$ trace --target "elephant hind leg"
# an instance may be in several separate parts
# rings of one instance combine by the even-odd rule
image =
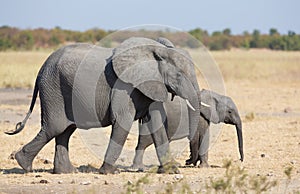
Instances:
[[[203,168],[207,168],[211,166],[208,164],[208,152],[207,152],[204,154],[199,156],[200,158],[200,163],[198,167]]]
[[[49,136],[46,131],[42,128],[35,138],[27,144],[19,151],[16,153],[15,157],[19,165],[27,172],[33,171],[32,170],[32,164],[33,160],[38,153],[53,137]]]
[[[138,143],[135,150],[135,154],[132,166],[130,167],[133,169],[139,171],[144,171],[143,157],[144,155],[145,149],[152,144],[153,144],[153,140],[146,123],[142,124],[144,125],[139,126],[140,130],[140,134],[138,139]],[[141,135],[141,130],[148,132],[148,134],[146,135]]]
[[[144,153],[146,148],[153,143],[153,141],[151,135],[145,135],[147,136],[139,135],[138,145],[137,146],[135,150],[135,154],[131,168],[138,171],[144,171],[144,167],[143,160]]]
[[[77,172],[76,168],[74,168],[70,161],[69,156],[69,141],[70,137],[76,129],[76,125],[72,124],[66,128],[64,132],[59,135],[55,137],[55,151],[54,164],[54,168],[53,173],[57,174],[66,173],[72,173]]]

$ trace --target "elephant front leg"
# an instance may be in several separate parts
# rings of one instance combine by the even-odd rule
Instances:
[[[73,166],[70,161],[69,157],[69,153],[68,149],[69,139],[71,135],[72,135],[76,128],[75,126],[69,126],[62,134],[58,135],[55,139],[56,144],[55,147],[54,167],[53,173],[59,174],[64,173],[72,173],[77,172],[77,169],[73,167]]]
[[[199,154],[196,158],[196,159],[192,157],[192,154],[190,154],[190,158],[185,161],[185,165],[187,165],[188,166],[194,164],[192,165],[196,166],[198,161],[200,161],[200,158]],[[191,147],[196,147],[192,145],[194,144],[192,144],[190,142],[190,150],[194,149]]]
[[[177,174],[181,173],[180,172],[178,168],[178,164],[171,156],[171,154],[169,148],[169,142],[167,136],[164,132],[165,132],[165,128],[163,127],[162,127],[152,134],[152,138],[153,138],[156,150],[157,155],[159,160],[160,165],[157,172],[160,173]]]
[[[190,149],[190,157],[187,161],[186,159],[185,165],[189,165],[194,164],[192,165],[196,166],[198,161],[200,160],[199,155],[199,151],[201,140],[200,132],[199,131],[199,126],[198,129],[195,134],[193,139],[189,141],[191,142],[189,143]]]
[[[186,163],[187,165],[192,164],[195,166],[196,166],[198,161],[199,161],[199,141],[197,140],[191,140],[190,143],[190,150],[191,154],[190,155],[190,159],[186,161]]]
[[[199,167],[209,167],[208,163],[208,159],[209,139],[209,123],[206,121],[205,121],[203,117],[200,117],[200,121],[198,127],[195,138],[196,137],[200,138],[199,139],[199,141],[190,141],[190,153],[191,151],[190,157],[187,161],[186,159],[186,165],[191,165],[192,163],[195,167],[196,166],[198,161],[200,161]],[[194,139],[197,140],[197,138]],[[196,157],[195,155],[196,153]]]
[[[209,128],[206,126],[202,127],[205,128],[201,131],[202,133],[200,135],[200,141],[199,155],[200,163],[198,167],[210,167],[208,163],[208,156],[209,144],[210,138],[209,140],[210,135],[209,132]]]
[[[131,124],[130,125],[118,123],[117,121],[112,127],[112,130],[110,140],[105,156],[104,161],[100,169],[100,174],[117,174],[120,172],[119,171],[115,165],[115,163],[119,157],[121,153],[124,144],[126,140],[130,130],[133,121],[132,119],[130,120]]]
[[[161,102],[156,102],[152,103],[149,109],[150,118],[151,118],[149,122],[149,130],[151,134],[153,141],[155,145],[157,155],[159,160],[160,166],[158,170],[158,173],[167,173],[171,174],[180,173],[176,162],[172,159],[169,148],[169,142],[166,131],[166,115],[165,111]]]

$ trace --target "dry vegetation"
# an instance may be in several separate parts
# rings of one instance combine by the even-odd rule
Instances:
[[[209,161],[214,168],[203,169],[193,168],[180,168],[182,176],[124,172],[119,175],[110,175],[106,176],[95,173],[83,173],[87,170],[93,170],[100,167],[101,160],[89,151],[77,132],[71,137],[70,148],[71,162],[82,172],[71,175],[51,175],[51,171],[54,154],[54,141],[50,142],[39,154],[34,163],[34,168],[40,170],[34,173],[24,174],[14,159],[9,158],[10,154],[32,139],[39,130],[39,106],[36,107],[32,116],[23,132],[15,136],[6,136],[3,132],[14,128],[15,123],[23,118],[29,105],[31,90],[14,90],[0,89],[0,96],[0,192],[9,193],[30,193],[43,191],[47,193],[53,192],[64,193],[111,193],[147,191],[149,193],[157,192],[161,193],[184,192],[194,191],[199,192],[247,192],[259,193],[266,188],[268,193],[300,193],[300,102],[300,52],[289,52],[262,50],[234,50],[211,52],[219,66],[224,77],[227,95],[231,96],[237,105],[243,120],[245,161],[241,164],[238,160],[237,140],[234,127],[225,125],[219,138],[209,152]],[[0,87],[32,87],[34,80],[39,68],[50,53],[42,51],[40,52],[8,52],[0,53]],[[129,137],[126,150],[134,150],[136,135],[133,134]],[[187,149],[177,159],[182,165],[189,154]],[[131,156],[122,157],[121,164],[129,165],[132,160]],[[202,61],[197,56],[195,52],[191,52],[198,62]],[[234,161],[225,163],[226,167],[222,168],[224,159]]]
[[[226,81],[236,80],[236,79],[252,81],[266,81],[289,82],[300,81],[300,68],[299,64],[300,60],[300,56],[299,52],[288,52],[265,50],[258,49],[256,50],[245,50],[223,51],[219,51],[212,52],[213,56],[218,63],[221,69],[223,75]]]
[[[20,87],[24,88],[33,87],[35,79],[39,69],[50,53],[50,51],[41,51],[37,52],[31,51],[16,52],[12,51],[6,52],[0,52],[0,88],[13,87],[13,88]]]
[[[232,51],[214,51],[210,53],[218,64],[220,68],[225,81],[234,81],[237,79],[251,81],[271,81],[269,80],[284,82],[291,82],[300,81],[300,72],[299,70],[300,56],[299,52],[295,51],[286,52],[282,51],[275,51],[258,49],[246,50],[235,49]],[[24,51],[16,52],[12,51],[4,52],[0,52],[0,88],[16,87],[27,88],[32,88],[39,69],[49,55],[52,51]],[[190,52],[197,63],[201,63],[201,59],[198,54],[198,50],[191,50]]]

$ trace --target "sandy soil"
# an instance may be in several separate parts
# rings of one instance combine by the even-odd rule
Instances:
[[[227,94],[233,98],[237,105],[243,120],[244,144],[245,162],[239,162],[236,133],[233,126],[226,125],[222,126],[221,134],[210,150],[208,159],[213,168],[202,168],[180,167],[181,175],[167,175],[163,174],[130,172],[125,169],[131,164],[136,140],[136,126],[128,138],[123,154],[118,160],[118,164],[122,172],[117,175],[101,175],[96,172],[101,165],[106,143],[101,144],[102,139],[95,138],[97,143],[92,143],[95,147],[87,146],[84,135],[78,129],[70,139],[70,155],[72,163],[78,168],[79,172],[75,174],[59,175],[52,174],[54,151],[54,140],[47,144],[37,156],[33,165],[35,172],[26,174],[18,165],[12,154],[33,138],[40,129],[39,105],[37,104],[33,113],[24,130],[15,136],[7,136],[2,132],[14,129],[16,123],[23,119],[28,109],[32,91],[24,89],[0,89],[0,98],[0,193],[54,193],[125,193],[129,185],[134,185],[145,176],[151,181],[141,186],[146,193],[165,193],[169,191],[178,192],[184,187],[188,187],[194,192],[202,192],[207,191],[204,185],[212,179],[217,179],[225,176],[225,168],[222,167],[224,159],[232,160],[234,166],[243,166],[249,176],[259,177],[266,176],[268,181],[278,180],[277,186],[273,187],[268,193],[300,192],[300,83],[295,82],[283,83],[260,81],[251,81],[234,80],[226,83]],[[178,162],[183,165],[189,154],[187,141],[181,139],[180,143],[172,143],[172,148]],[[144,162],[149,165],[156,165],[157,161],[152,147]],[[287,179],[284,171],[287,166],[292,166],[291,180]],[[109,129],[102,129],[102,133],[108,135]],[[84,133],[93,133],[93,129]]]

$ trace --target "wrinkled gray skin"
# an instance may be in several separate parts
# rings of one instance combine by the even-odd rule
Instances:
[[[190,120],[189,121],[191,133],[195,133],[198,121],[197,115],[200,113],[197,93],[199,89],[192,61],[187,53],[177,48],[172,48],[173,44],[166,39],[153,40],[145,38],[135,38],[126,39],[120,46],[113,49],[109,49],[87,44],[75,44],[63,47],[51,54],[41,68],[37,77],[30,109],[25,119],[16,125],[16,130],[6,134],[16,134],[24,128],[26,121],[33,109],[38,92],[40,97],[41,109],[41,130],[34,139],[17,152],[15,157],[21,167],[27,171],[32,171],[32,161],[38,153],[51,139],[55,138],[54,173],[71,173],[76,171],[69,159],[68,147],[69,139],[76,128],[87,129],[112,125],[111,137],[100,172],[101,174],[118,173],[118,169],[114,165],[120,154],[123,146],[134,120],[145,118],[152,118],[147,120],[156,149],[160,164],[159,172],[165,172],[165,167],[170,164],[168,136],[167,138],[164,118],[165,114],[162,103],[167,100],[168,92],[188,100],[195,110],[189,109]],[[169,167],[169,173],[179,173],[177,167]],[[194,137],[194,144],[197,144],[197,137]],[[170,43],[165,46],[164,42]]]
[[[242,126],[241,120],[239,115],[238,110],[235,104],[230,97],[224,96],[208,90],[202,90],[200,94],[202,103],[200,110],[201,113],[198,127],[197,134],[199,138],[199,143],[197,148],[199,154],[197,160],[193,161],[192,157],[186,161],[186,165],[194,164],[196,166],[197,161],[200,161],[199,167],[208,167],[208,158],[209,126],[211,121],[216,124],[222,122],[228,124],[235,125],[238,137],[239,144],[240,158],[243,162],[243,149]],[[168,101],[164,103],[164,105],[167,115],[167,119],[168,129],[167,134],[169,141],[180,139],[188,136],[189,131],[187,129],[188,123],[188,119],[187,108],[186,104],[183,100],[179,98],[175,98],[174,101]],[[132,167],[135,169],[144,170],[143,159],[144,152],[147,147],[153,143],[151,136],[147,134],[149,134],[149,130],[147,125],[143,123],[140,123],[139,128],[139,137],[135,155]],[[206,106],[209,105],[210,107]]]

